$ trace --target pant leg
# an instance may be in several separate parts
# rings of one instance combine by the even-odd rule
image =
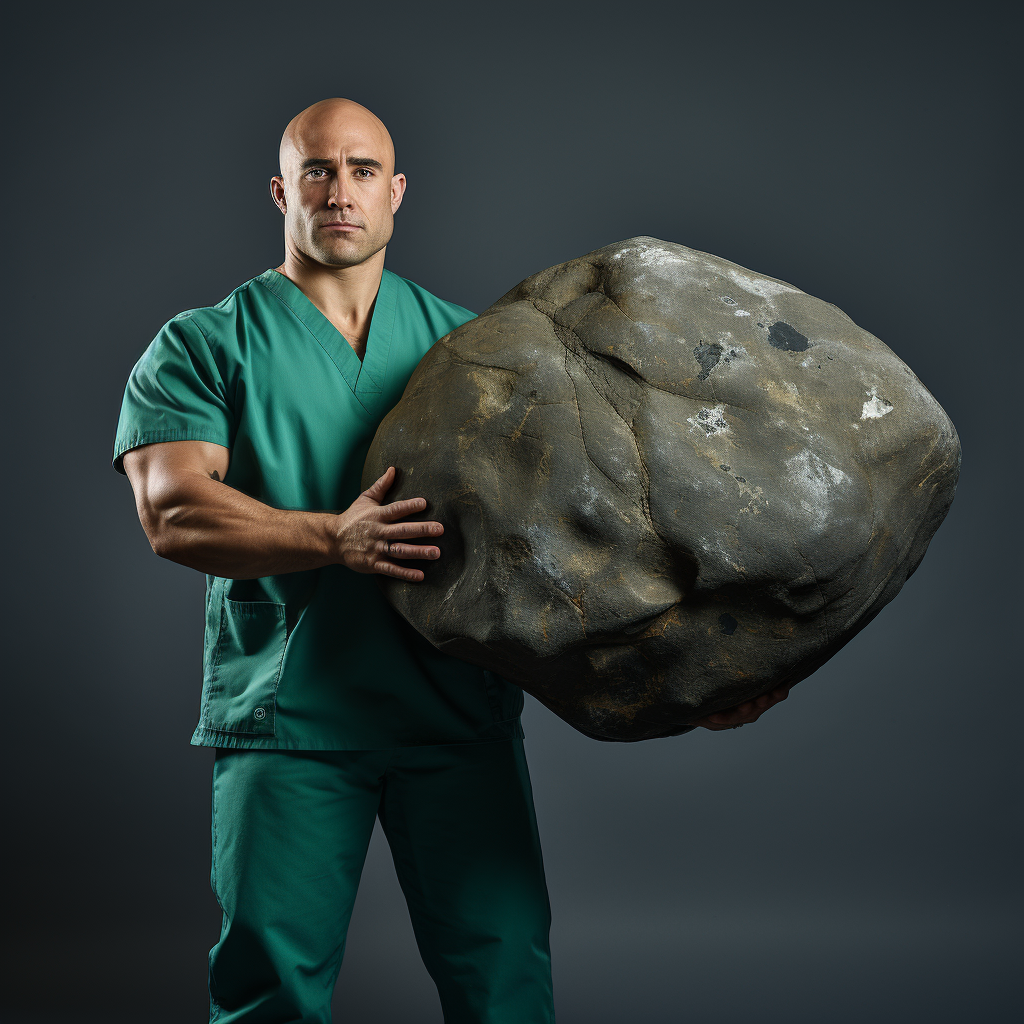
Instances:
[[[347,929],[362,867],[378,809],[388,751],[328,752],[257,750],[218,750],[214,771],[212,884],[223,911],[222,935],[210,954],[211,1020],[223,1024],[307,1024],[329,1022],[331,994],[340,968]]]
[[[407,900],[420,952],[440,994],[446,1024],[553,1024],[549,941],[550,913],[532,794],[521,738],[502,741],[397,749],[386,774],[379,816],[394,857],[397,873]]]

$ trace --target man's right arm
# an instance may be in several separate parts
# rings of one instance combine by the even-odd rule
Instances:
[[[223,483],[230,461],[230,449],[205,441],[175,441],[147,444],[126,452],[122,463],[133,488],[140,520],[155,553],[208,574],[226,578],[247,579],[305,570],[339,563],[361,573],[380,573],[409,581],[423,580],[422,571],[397,564],[392,559],[437,559],[439,548],[411,540],[442,535],[444,527],[438,522],[397,522],[427,508],[423,497],[381,504],[396,475],[392,466],[343,513],[288,511],[273,508]]]

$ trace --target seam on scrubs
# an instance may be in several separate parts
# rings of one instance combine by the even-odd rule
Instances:
[[[217,882],[217,853],[218,849],[217,820],[218,796],[217,773],[215,765],[213,779],[211,805],[211,843],[212,847],[211,860],[211,885],[219,907],[223,910]]]
[[[485,690],[495,724],[515,719],[521,714],[523,706],[523,691],[494,672],[485,669],[483,673]],[[519,710],[514,710],[517,704]]]
[[[223,908],[220,898],[217,885],[217,772],[214,765],[211,805],[211,887],[223,915]],[[208,955],[208,987],[210,1007],[209,1013],[211,1024],[220,1016],[219,1008],[213,997],[213,948]],[[222,917],[222,933],[223,931],[223,916]]]
[[[207,334],[198,318],[190,316],[187,322],[196,328],[201,336],[209,352],[211,360],[216,367],[221,379],[221,384],[224,384],[225,375],[223,369],[218,361],[213,347]],[[227,403],[228,399],[226,393],[220,397]]]
[[[113,467],[123,474],[124,470],[118,461],[130,450],[148,444],[176,440],[191,440],[206,441],[230,448],[230,439],[225,439],[223,435],[217,432],[204,429],[188,428],[169,429],[134,432],[115,447],[112,461]]]
[[[287,297],[287,286],[266,275],[262,275],[256,279],[281,303],[292,317],[306,330],[335,366],[350,390],[360,411],[373,421],[375,417],[373,411],[366,406],[362,400],[363,396],[371,398],[381,395],[381,388],[374,383],[374,388],[360,387],[359,382],[363,366],[362,362],[354,378],[347,372],[343,364],[338,361],[328,345],[298,311],[293,308]],[[319,317],[340,337],[347,347],[348,343],[341,333],[308,298],[289,279],[285,278],[289,285],[297,290],[316,312]],[[284,277],[275,271],[268,271],[277,277]]]
[[[204,685],[204,691],[200,714],[200,723],[207,719],[212,692],[212,684],[221,661],[222,651],[222,640],[224,629],[225,608],[223,599],[224,581],[220,578],[216,578],[211,588],[211,600],[217,600],[219,608],[219,620],[216,640],[214,644],[214,657],[209,672],[209,686]],[[204,684],[208,681],[204,677]]]
[[[387,379],[387,372],[391,354],[397,305],[397,290],[402,279],[390,272],[386,268],[382,268],[382,277],[370,326],[376,344],[371,355],[368,341],[367,351],[364,355],[357,383],[362,391],[369,396],[379,395],[383,392]],[[367,354],[372,364],[380,366],[379,379],[367,367]],[[366,388],[362,383],[364,375],[374,386]]]
[[[356,379],[351,379],[342,364],[337,361],[327,345],[320,338],[301,315],[293,308],[286,296],[285,287],[272,278],[260,281],[285,308],[288,312],[309,334],[329,358],[348,385],[354,396],[356,391]],[[289,279],[285,278],[292,286],[298,288]],[[276,270],[269,273],[277,274]],[[358,403],[362,409],[362,403]]]
[[[326,743],[280,740],[273,737],[264,737],[247,734],[236,734],[221,732],[200,723],[194,731],[190,741],[193,746],[232,749],[264,749],[302,751],[338,751],[355,752],[393,748],[354,746],[342,742]],[[515,738],[524,738],[521,720],[517,717],[492,725],[491,729],[507,728],[508,735],[484,737],[446,743],[410,743],[393,749],[405,749],[436,746],[463,746],[480,743],[503,742]]]

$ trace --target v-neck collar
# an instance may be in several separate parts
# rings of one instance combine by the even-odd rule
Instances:
[[[270,268],[256,279],[280,299],[309,331],[329,356],[356,397],[365,406],[364,397],[372,404],[373,398],[380,395],[385,384],[396,310],[398,289],[394,275],[384,268],[375,301],[363,357],[361,361],[343,335],[294,282],[276,270]]]

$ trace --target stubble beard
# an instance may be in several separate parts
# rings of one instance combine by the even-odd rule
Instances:
[[[324,230],[313,230],[308,238],[309,254],[323,265],[340,268],[358,266],[372,257],[386,245],[390,237],[390,232],[379,230],[371,234],[367,228],[363,228],[353,236],[333,238]]]

